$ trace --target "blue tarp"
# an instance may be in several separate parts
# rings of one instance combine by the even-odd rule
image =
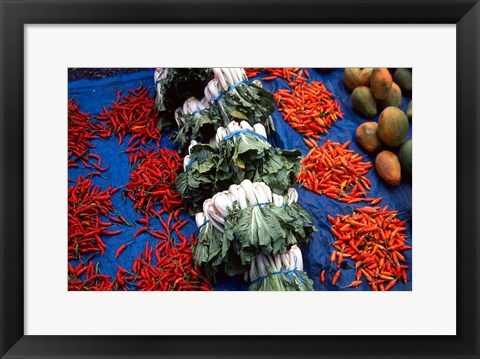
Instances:
[[[304,260],[304,269],[313,280],[315,290],[337,290],[354,280],[355,270],[342,270],[342,275],[336,287],[329,285],[336,269],[330,269],[329,257],[333,248],[331,244],[332,236],[327,215],[333,216],[351,214],[354,208],[366,206],[366,203],[348,204],[323,196],[318,195],[304,188],[297,186],[299,194],[299,202],[311,215],[318,230],[302,249]],[[68,97],[77,99],[82,111],[91,114],[94,119],[101,111],[103,106],[109,107],[117,98],[117,92],[136,88],[141,84],[150,88],[154,96],[153,69],[130,74],[119,75],[99,80],[79,80],[68,83]],[[327,139],[342,143],[351,140],[349,148],[361,154],[367,160],[373,163],[375,158],[360,147],[355,140],[355,131],[358,126],[367,120],[353,111],[350,99],[350,93],[343,84],[343,69],[335,69],[327,74],[313,69],[309,69],[311,81],[322,81],[339,102],[345,118],[335,122],[330,131],[317,142],[321,146]],[[144,250],[146,241],[155,242],[155,238],[146,233],[140,234],[118,259],[114,258],[117,248],[122,244],[131,242],[136,228],[124,225],[117,225],[115,229],[120,228],[124,231],[120,235],[102,238],[107,246],[105,254],[96,256],[91,259],[99,265],[101,272],[115,278],[118,262],[123,267],[129,269],[139,252]],[[118,138],[114,136],[107,140],[100,139],[92,141],[96,148],[90,150],[102,157],[102,165],[109,164],[109,169],[102,173],[104,178],[96,176],[91,180],[105,190],[108,186],[119,187],[123,186],[129,181],[130,165],[128,156],[125,152],[128,135],[122,145],[118,146]],[[407,221],[407,241],[411,243],[412,209],[412,184],[404,178],[399,186],[391,187],[381,180],[373,167],[366,176],[372,183],[368,197],[383,197],[378,206],[388,205],[389,209],[397,210],[401,219]],[[272,114],[278,134],[270,141],[278,147],[286,149],[300,148],[304,155],[309,151],[301,135],[294,130],[284,121],[280,112],[277,110]],[[113,204],[129,222],[134,222],[139,216],[134,213],[132,200],[128,199],[124,202],[120,190],[112,198]],[[213,287],[217,290],[246,290],[249,286],[240,277],[224,279]],[[393,290],[411,290],[412,251],[403,252],[409,268],[407,284],[400,282],[394,286]],[[277,79],[273,81],[263,82],[264,87],[272,93],[281,88],[290,88],[285,80]],[[93,170],[72,167],[69,171],[69,178],[75,180],[81,175],[85,175]],[[182,231],[185,235],[198,231],[193,218]],[[175,149],[174,145],[168,141],[169,133],[162,136],[161,147]],[[345,288],[341,290],[371,290],[365,281],[359,288]],[[322,269],[326,269],[326,280],[324,284],[320,283],[319,277]],[[410,98],[403,97],[402,102],[402,109],[406,111]],[[186,213],[182,213],[183,219],[188,217]],[[408,139],[412,136],[410,127]],[[377,122],[377,116],[372,120]],[[79,262],[71,261],[74,265]]]

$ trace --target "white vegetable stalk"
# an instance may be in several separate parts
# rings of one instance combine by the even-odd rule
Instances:
[[[247,130],[254,131],[254,128],[246,121],[244,120],[240,122],[240,125],[241,129],[245,129]]]
[[[187,167],[190,162],[190,158],[191,150],[198,142],[194,140],[191,140],[190,144],[188,148],[188,155],[185,156],[183,162],[183,166],[184,172],[186,172],[188,168]]]
[[[287,196],[286,201],[287,199],[287,204],[290,205],[295,202],[295,204],[298,200],[298,192],[293,188],[289,188],[287,191]]]
[[[240,186],[244,189],[245,193],[245,196],[247,200],[247,204],[251,207],[257,204],[258,203],[256,199],[252,182],[250,180],[246,179],[241,182]]]
[[[154,81],[156,85],[157,92],[157,96],[162,96],[161,94],[162,80],[166,78],[168,74],[169,70],[168,68],[163,68],[159,67],[158,69],[157,67],[154,73]]]
[[[181,109],[180,107],[176,109],[174,113],[174,117],[176,122],[179,127],[184,125],[186,121],[185,122],[184,116],[182,111],[182,107]]]
[[[192,115],[195,111],[194,117],[198,118],[201,114],[197,111],[201,111],[207,109],[209,105],[208,102],[200,101],[193,97],[189,97],[184,103],[182,107],[175,110],[174,116],[178,126],[182,126],[186,121],[185,115]]]
[[[248,205],[247,203],[245,191],[242,186],[237,186],[238,194],[238,205],[241,210],[245,209]]]
[[[303,271],[303,260],[301,251],[296,244],[286,253],[272,255],[270,254],[266,255],[261,253],[256,255],[250,266],[250,269],[245,274],[244,278],[247,277],[252,282],[259,278],[268,276],[269,274],[282,271],[293,270]]]
[[[242,81],[246,80],[247,78],[246,74],[243,68],[212,68],[212,71],[216,80],[219,82],[220,88],[222,92],[228,91],[229,87]]]
[[[255,207],[251,210],[257,211],[261,210],[255,205],[260,204],[268,204],[273,202],[277,206],[281,206],[284,202],[288,200],[288,195],[284,197],[273,193],[269,187],[263,182],[252,182],[247,179],[242,181],[239,185],[232,184],[229,189],[216,194],[211,198],[204,201],[203,206],[203,218],[209,219],[216,228],[223,232],[224,230],[225,217],[234,209],[244,209],[248,207]],[[293,188],[288,191],[293,198],[296,192]],[[184,167],[186,166],[189,155],[186,155],[184,162]],[[281,259],[275,259],[277,264]],[[199,226],[198,220],[196,225]]]
[[[252,282],[263,277],[262,290],[283,290],[283,286],[279,277],[280,273],[279,272],[293,270],[303,271],[303,264],[302,253],[296,244],[286,253],[272,255],[270,254],[257,254],[250,265],[250,269],[244,273],[244,279]],[[278,273],[279,275],[271,275],[274,273]]]
[[[186,155],[184,158],[183,163],[183,167],[185,173],[187,171],[187,167],[190,162],[190,155]]]
[[[226,127],[227,128],[221,127],[217,128],[217,133],[209,142],[210,145],[215,148],[219,148],[220,142],[228,135],[236,131],[245,129],[257,133],[262,136],[266,138],[266,132],[265,128],[262,124],[258,123],[253,125],[253,127],[246,121],[242,121],[239,123],[235,121],[231,121]]]
[[[228,85],[226,81],[221,68],[212,68],[212,71],[216,80],[217,80],[220,86],[221,92],[226,91],[227,88],[228,90]]]
[[[224,91],[227,91],[229,86],[234,85],[236,82],[233,77],[232,74],[231,68],[222,68],[221,70],[224,76],[227,81],[227,86]]]
[[[218,97],[221,91],[219,87],[219,83],[217,79],[216,78],[211,80],[210,80],[205,89],[204,92],[205,97],[210,101],[214,98]]]
[[[197,214],[196,212],[195,219],[197,227],[201,227],[204,223],[206,220],[206,218],[203,212],[198,212]]]
[[[255,132],[261,135],[266,138],[267,136],[265,127],[261,124],[259,123],[256,124],[255,123],[253,127]]]
[[[162,85],[162,80],[166,78],[168,74],[169,70],[168,68],[159,68],[161,67],[155,69],[154,76],[154,81],[156,89],[156,93],[155,104],[158,109],[159,110],[163,110],[163,102]]]

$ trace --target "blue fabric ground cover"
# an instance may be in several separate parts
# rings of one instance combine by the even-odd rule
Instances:
[[[314,289],[334,291],[354,280],[355,270],[342,270],[342,275],[336,287],[329,284],[336,270],[330,270],[329,256],[333,248],[331,244],[332,236],[327,215],[333,216],[351,214],[354,208],[363,207],[364,203],[348,204],[318,195],[297,185],[299,196],[299,202],[311,215],[318,230],[302,249],[304,260],[304,269],[314,281]],[[117,98],[117,92],[136,88],[141,84],[150,88],[154,96],[153,69],[122,75],[118,75],[99,80],[81,80],[73,81],[68,84],[68,98],[76,98],[82,111],[91,114],[94,119],[102,110],[103,106],[109,107]],[[337,121],[318,142],[321,147],[327,139],[342,143],[351,140],[349,148],[361,154],[365,160],[374,162],[375,158],[360,147],[355,140],[355,131],[358,125],[367,120],[353,111],[350,99],[350,93],[343,83],[343,69],[336,69],[326,74],[313,69],[308,69],[310,73],[309,81],[322,81],[339,102],[345,117]],[[122,188],[129,180],[130,167],[128,155],[124,152],[129,138],[129,134],[118,147],[118,138],[114,136],[107,140],[100,139],[91,141],[97,147],[90,151],[102,156],[102,165],[109,165],[109,169],[102,173],[103,177],[94,176],[91,180],[105,190],[109,185]],[[113,229],[120,228],[124,231],[120,235],[102,238],[107,246],[104,256],[97,255],[92,258],[93,262],[99,265],[101,272],[115,278],[118,263],[128,270],[139,252],[144,250],[146,241],[154,244],[156,239],[145,233],[139,235],[118,259],[114,258],[116,250],[120,245],[131,242],[136,229],[126,225],[116,225]],[[407,241],[411,243],[412,225],[412,184],[403,179],[400,185],[392,187],[380,180],[373,167],[366,176],[372,183],[368,196],[384,198],[378,205],[385,206],[398,211],[401,219],[407,221]],[[286,149],[299,148],[305,156],[309,149],[304,143],[302,136],[294,130],[284,121],[280,112],[276,110],[272,115],[278,133],[270,140],[274,145]],[[128,198],[124,203],[120,190],[111,199],[117,209],[130,223],[139,217],[133,211],[133,204]],[[217,290],[246,290],[248,286],[240,276],[233,278],[224,278],[213,287]],[[409,266],[407,283],[398,282],[392,290],[412,290],[412,251],[403,252]],[[287,82],[281,78],[273,81],[263,82],[264,87],[272,93],[281,88],[289,89]],[[93,170],[72,167],[69,171],[69,178],[75,180],[81,175],[84,176]],[[181,232],[187,235],[198,232],[193,218]],[[161,147],[171,149],[177,148],[168,140],[170,132],[162,136]],[[346,288],[341,290],[371,290],[365,281],[359,288]],[[319,276],[323,269],[327,270],[325,284],[320,283]],[[403,97],[402,108],[405,112],[411,98]],[[182,213],[182,218],[188,218],[187,213]],[[412,136],[410,127],[408,139]],[[70,261],[75,266],[78,261]],[[260,74],[256,78],[261,78],[265,76]],[[377,115],[372,121],[378,121]]]

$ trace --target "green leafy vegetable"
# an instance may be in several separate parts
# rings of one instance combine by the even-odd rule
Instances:
[[[198,144],[192,147],[190,155],[190,165],[186,172],[179,175],[175,182],[177,189],[183,198],[189,200],[194,209],[198,209],[203,201],[215,193],[227,189],[231,183],[239,183],[245,179],[264,182],[270,187],[273,192],[280,194],[284,194],[287,188],[294,185],[301,169],[301,152],[297,150],[284,150],[272,147],[265,141],[250,133],[242,133],[237,136],[221,142],[217,150],[209,145]]]
[[[303,263],[301,251],[297,246],[293,246],[287,253],[271,255],[258,254],[252,262],[248,273],[251,283],[249,287],[250,291],[313,291],[313,282],[303,270]]]
[[[210,68],[166,68],[157,72],[155,77],[157,94],[156,99],[156,105],[161,116],[161,120],[158,125],[158,129],[162,131],[168,131],[174,123],[174,111],[183,104],[185,100],[192,96],[198,98],[202,96],[205,86],[212,77]]]
[[[301,245],[307,242],[311,233],[316,230],[310,217],[304,209],[296,203],[286,206],[277,207],[272,203],[240,209],[235,203],[230,209],[228,215],[224,217],[224,224],[223,233],[208,221],[200,230],[198,243],[192,247],[195,260],[201,267],[205,275],[212,280],[215,280],[216,273],[220,271],[231,276],[244,273],[258,254],[271,255],[286,253],[296,244]]]
[[[192,139],[203,143],[208,143],[218,127],[225,126],[233,120],[246,120],[251,126],[255,123],[261,123],[265,128],[268,135],[275,134],[275,129],[271,115],[274,110],[274,102],[272,94],[260,87],[252,83],[247,82],[225,93],[220,99],[208,102],[209,108],[195,114],[182,112],[180,115],[183,123],[175,134],[171,138],[172,141],[179,144],[181,152],[185,150]]]

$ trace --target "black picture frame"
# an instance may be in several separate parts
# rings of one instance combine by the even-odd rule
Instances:
[[[0,0],[1,23],[1,98],[0,227],[1,231],[0,296],[0,354],[2,358],[118,357],[205,358],[249,357],[254,358],[304,358],[308,357],[329,358],[438,358],[479,358],[479,282],[480,273],[479,262],[479,106],[480,6],[477,0],[404,0],[369,1],[365,0],[299,0],[295,1],[263,0],[251,2],[217,0],[105,1],[54,1],[50,0],[30,1]],[[24,79],[24,24],[83,23],[87,24],[162,23],[220,23],[397,23],[456,24],[457,96],[456,146],[457,202],[457,288],[446,287],[441,290],[456,290],[457,306],[457,336],[292,336],[287,338],[272,336],[162,336],[26,336],[24,332]],[[448,150],[448,139],[438,141],[442,150]],[[401,313],[391,312],[384,315],[398,315],[401,321]]]

